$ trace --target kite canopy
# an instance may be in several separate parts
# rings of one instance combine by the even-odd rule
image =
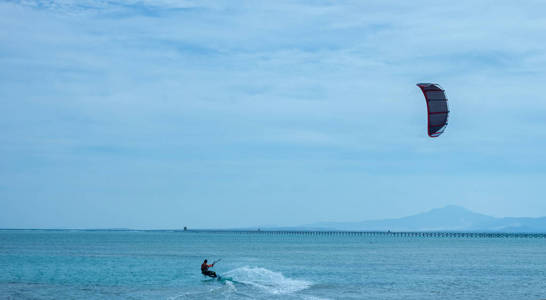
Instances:
[[[447,99],[444,91],[438,84],[430,83],[418,83],[417,85],[422,91],[425,97],[427,105],[428,119],[428,135],[433,138],[441,135],[444,131],[447,125],[449,111],[447,103]]]

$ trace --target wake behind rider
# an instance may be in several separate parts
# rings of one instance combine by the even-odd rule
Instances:
[[[215,272],[213,271],[208,270],[209,268],[214,266],[214,263],[210,265],[207,264],[207,260],[206,258],[201,266],[201,271],[203,275],[208,276],[214,278],[218,277],[217,276]]]

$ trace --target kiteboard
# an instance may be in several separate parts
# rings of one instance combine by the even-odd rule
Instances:
[[[234,282],[232,278],[230,277],[223,277],[219,275],[216,277],[210,277],[206,276],[207,278],[202,281],[208,282],[217,281],[224,282],[229,281]]]

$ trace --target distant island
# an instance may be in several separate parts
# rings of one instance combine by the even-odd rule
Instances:
[[[458,206],[451,205],[441,208],[433,209],[427,212],[400,218],[376,220],[372,220],[357,222],[322,222],[290,227],[257,227],[253,229],[268,230],[302,230],[325,231],[329,230],[348,231],[419,231],[427,232],[442,231],[465,232],[495,232],[518,233],[546,233],[546,217],[535,218],[521,217],[512,217],[498,218],[473,212],[465,208]]]

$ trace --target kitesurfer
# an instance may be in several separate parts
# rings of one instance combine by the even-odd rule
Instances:
[[[201,271],[203,275],[208,276],[214,278],[218,277],[214,271],[211,271],[208,269],[214,266],[214,263],[209,265],[207,264],[207,260],[206,258],[201,266]]]

